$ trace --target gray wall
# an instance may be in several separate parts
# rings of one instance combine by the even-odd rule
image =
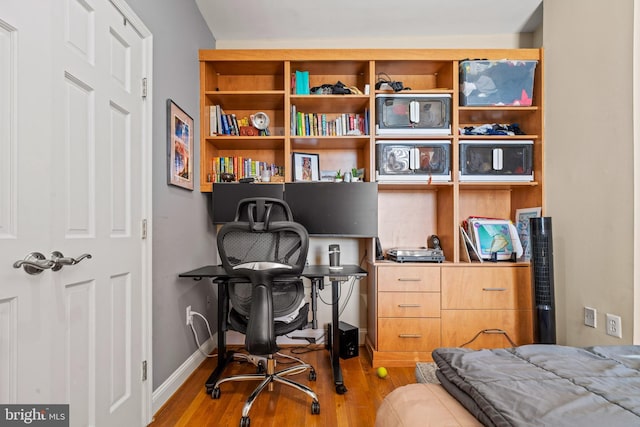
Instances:
[[[633,22],[634,0],[601,1],[597,0],[552,0],[544,3],[545,91],[545,149],[547,214],[553,217],[555,277],[559,342],[567,345],[631,344],[633,335],[633,321],[638,312],[634,304],[634,186],[633,83]],[[622,340],[605,335],[605,312],[622,316]],[[584,326],[583,309],[585,305],[598,309],[597,330]]]
[[[185,324],[185,308],[190,304],[194,310],[207,315],[212,328],[215,332],[215,297],[209,283],[177,278],[178,273],[216,262],[214,231],[208,216],[208,196],[199,192],[199,73],[198,50],[215,48],[215,41],[193,0],[127,0],[130,6],[153,34],[153,224],[152,228],[153,244],[153,361],[152,363],[154,391],[197,350],[192,332]],[[172,99],[195,120],[194,148],[195,184],[193,192],[167,184],[166,98]],[[208,338],[206,327],[196,320],[201,342]],[[211,301],[210,308],[206,307],[207,295]]]

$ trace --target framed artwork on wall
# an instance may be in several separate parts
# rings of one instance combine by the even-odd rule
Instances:
[[[304,181],[311,182],[320,180],[319,158],[319,154],[299,153],[293,153],[293,181],[295,182]]]
[[[194,150],[194,119],[170,99],[167,99],[167,129],[168,151],[167,155],[168,161],[168,184],[174,185],[186,189],[193,190],[194,186],[193,156]]]

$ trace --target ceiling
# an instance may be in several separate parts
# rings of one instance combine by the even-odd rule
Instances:
[[[303,0],[195,0],[216,41],[307,39],[337,39],[379,37],[410,37],[528,33],[534,31],[542,22],[542,0],[335,0],[310,1]]]

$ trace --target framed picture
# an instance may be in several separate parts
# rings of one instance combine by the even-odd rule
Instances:
[[[167,156],[168,160],[168,184],[175,185],[192,191],[194,187],[194,171],[193,166],[194,140],[194,119],[170,99],[167,99],[167,128],[168,150]]]
[[[293,181],[306,181],[311,182],[320,180],[319,163],[319,154],[297,153],[293,153]]]
[[[320,181],[329,182],[335,182],[336,178],[337,171],[335,170],[322,170],[320,173]]]
[[[541,207],[535,207],[533,208],[529,208],[517,209],[515,221],[517,230],[523,249],[523,254],[519,261],[529,262],[531,257],[530,240],[530,218],[535,217],[541,217]]]

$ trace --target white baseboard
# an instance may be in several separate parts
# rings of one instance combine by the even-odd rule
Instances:
[[[204,355],[201,351],[197,350],[152,393],[152,413],[155,415],[158,410],[163,406],[180,387],[195,370],[205,359]],[[214,336],[202,344],[200,349],[207,354],[211,353],[217,342],[217,336],[215,333]]]

